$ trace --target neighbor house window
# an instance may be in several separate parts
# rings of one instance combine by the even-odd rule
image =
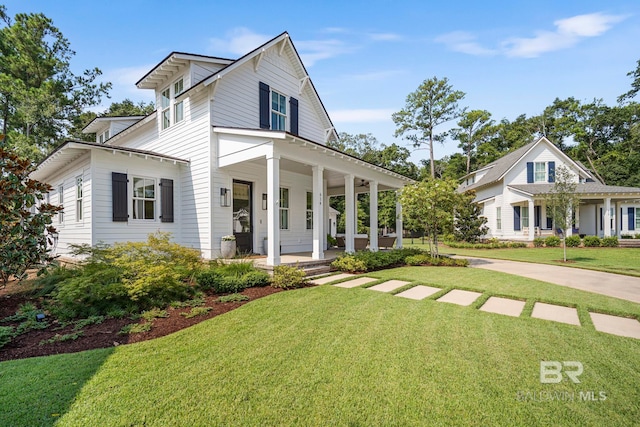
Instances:
[[[313,193],[311,192],[307,192],[306,195],[306,230],[313,229]]]
[[[83,218],[83,189],[82,187],[83,183],[83,179],[81,175],[76,178],[76,221],[81,221]]]
[[[286,130],[286,97],[277,92],[273,91],[271,93],[271,130]]]
[[[174,104],[174,123],[177,123],[183,120],[184,116],[184,106],[183,101],[181,101]],[[174,97],[179,96],[184,90],[184,86],[183,79],[181,79],[174,83]]]
[[[502,228],[501,211],[501,207],[497,207],[496,210],[496,230],[501,230]]]
[[[535,162],[535,170],[534,181],[537,182],[546,182],[546,163],[544,162]]]
[[[58,188],[58,204],[64,209],[64,187],[65,186],[61,185]],[[64,210],[63,210],[62,210],[58,212],[58,221],[60,225],[64,222]]]
[[[521,223],[523,228],[528,227],[529,227],[529,211],[528,207],[524,206],[526,207],[522,207],[521,212]]]
[[[170,125],[170,87],[162,91],[161,98],[161,102],[162,114],[161,112],[162,120],[162,129],[167,129]]]
[[[99,143],[103,143],[110,138],[110,134],[109,130],[106,130],[106,131],[99,135]]]
[[[280,188],[280,229],[285,230],[289,230],[289,189],[285,188]]]
[[[133,177],[133,219],[151,220],[155,220],[156,202],[155,179]]]

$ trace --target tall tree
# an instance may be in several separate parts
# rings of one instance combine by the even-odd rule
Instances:
[[[427,143],[430,154],[431,177],[435,179],[434,141],[443,143],[449,132],[444,131],[436,134],[436,127],[456,118],[461,114],[457,103],[464,98],[465,93],[461,91],[455,91],[446,78],[440,79],[434,77],[423,82],[418,89],[407,96],[405,108],[391,115],[396,127],[395,136],[402,136],[413,143],[413,147],[417,148]]]
[[[627,77],[628,76],[634,79],[631,85],[631,89],[627,92],[623,94],[618,97],[618,102],[621,103],[628,101],[635,97],[640,90],[640,61],[638,59],[636,69],[627,73]]]
[[[491,113],[485,110],[471,110],[463,112],[458,123],[458,127],[452,130],[452,138],[460,142],[458,147],[462,149],[466,159],[466,174],[470,172],[472,157],[474,157],[476,152],[477,147],[491,136],[491,130],[494,122],[491,119]]]
[[[579,204],[579,198],[576,193],[576,176],[567,168],[563,166],[559,166],[555,171],[555,179],[553,187],[546,196],[547,215],[553,220],[555,227],[562,229],[563,253],[563,258],[566,263],[566,237],[567,231],[572,225],[572,213]]]
[[[0,118],[2,124],[2,133],[6,135],[5,145],[17,153],[36,161],[43,157],[67,135],[73,121],[85,108],[99,104],[101,97],[107,94],[111,83],[95,83],[101,72],[98,68],[87,70],[81,75],[75,75],[70,68],[70,60],[76,53],[70,49],[68,41],[50,19],[42,14],[17,14],[13,23],[3,7],[1,14],[0,45]]]

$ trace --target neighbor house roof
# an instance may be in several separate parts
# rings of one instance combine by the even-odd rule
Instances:
[[[97,117],[92,120],[82,129],[82,133],[96,133],[102,128],[104,123],[115,121],[138,121],[142,119],[147,116],[141,115],[135,116],[109,116]]]
[[[588,182],[584,183],[576,183],[576,193],[582,195],[591,195],[595,196],[612,195],[616,195],[636,197],[640,197],[640,188],[635,187],[613,186],[603,184],[595,182]],[[509,185],[508,187],[519,191],[531,196],[541,196],[550,193],[554,187],[554,183],[550,184],[529,184]]]

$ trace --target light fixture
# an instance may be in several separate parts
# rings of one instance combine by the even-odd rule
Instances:
[[[230,190],[227,188],[220,188],[220,206],[225,207],[229,207],[230,205]]]
[[[262,208],[263,210],[267,210],[267,193],[262,193]]]

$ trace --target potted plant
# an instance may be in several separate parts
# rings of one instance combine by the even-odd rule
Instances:
[[[232,258],[236,253],[236,239],[234,235],[225,235],[227,236],[222,236],[221,241],[221,256],[224,258]]]

